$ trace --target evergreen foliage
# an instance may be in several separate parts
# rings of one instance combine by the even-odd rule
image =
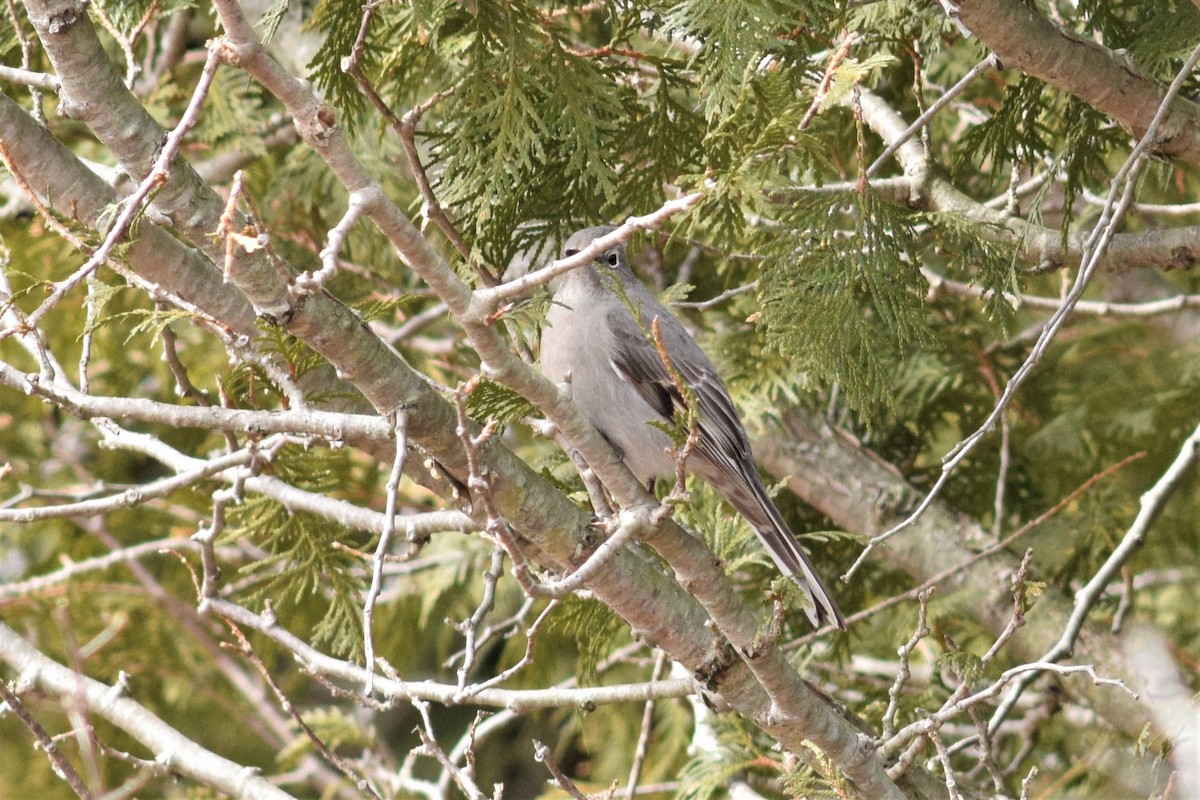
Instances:
[[[831,197],[821,192],[794,198],[781,216],[782,228],[763,249],[770,260],[761,288],[763,306],[762,321],[770,344],[791,360],[797,370],[810,375],[823,386],[836,381],[844,388],[848,402],[856,411],[883,402],[890,394],[889,364],[895,364],[909,348],[927,346],[933,340],[924,321],[923,278],[919,275],[915,228],[909,215],[899,213],[869,192]],[[842,213],[852,217],[852,230],[843,228]]]
[[[465,258],[441,231],[399,140],[344,69],[364,21],[360,0],[276,1],[256,27],[274,49],[292,47],[280,24],[295,13],[319,44],[308,74],[360,162],[464,280],[545,262],[572,229],[652,212],[686,192],[703,193],[695,208],[630,241],[633,267],[680,312],[720,368],[755,442],[770,446],[790,419],[821,430],[798,451],[832,439],[897,479],[857,526],[842,523],[865,483],[832,463],[810,475],[773,475],[776,502],[848,613],[886,602],[954,564],[920,565],[879,550],[849,584],[836,580],[880,527],[908,512],[941,475],[945,456],[985,421],[1052,312],[1027,298],[1061,298],[1078,265],[1028,250],[1040,230],[1065,248],[1086,234],[1134,140],[1127,125],[1056,84],[1014,68],[984,73],[915,136],[952,199],[894,187],[907,172],[893,159],[865,178],[884,146],[861,107],[869,89],[908,124],[986,55],[936,4],[697,0],[555,4],[530,0],[423,0],[377,4],[358,68],[398,116],[421,104],[414,142],[438,202],[466,246]],[[420,442],[410,440],[404,480],[390,487],[391,443],[345,441],[298,431],[230,483],[226,470],[91,512],[0,524],[0,618],[50,658],[116,686],[203,746],[276,779],[297,796],[340,796],[352,787],[278,703],[224,621],[197,611],[202,562],[193,535],[217,528],[218,593],[318,650],[361,667],[367,661],[362,617],[380,531],[245,488],[246,476],[264,476],[319,499],[382,516],[391,488],[399,510],[371,632],[378,674],[458,687],[456,702],[431,705],[430,724],[445,752],[472,738],[478,784],[505,783],[505,797],[557,797],[529,742],[545,740],[564,772],[589,792],[624,787],[636,762],[652,797],[721,798],[742,782],[764,796],[851,796],[856,788],[823,753],[783,754],[759,722],[684,700],[480,711],[465,687],[517,668],[501,689],[571,689],[672,678],[643,637],[587,588],[557,602],[524,596],[510,560],[492,561],[510,541],[530,546],[518,524],[492,515],[480,492],[496,474],[454,478]],[[337,383],[324,355],[271,318],[247,332],[165,304],[104,265],[37,321],[59,374],[49,375],[17,329],[104,239],[62,198],[40,200],[83,248],[61,237],[11,180],[0,186],[0,360],[26,382],[0,386],[0,513],[117,497],[267,440],[254,426],[221,432],[138,415],[84,421],[36,393],[56,377],[99,396],[232,411],[362,411],[373,387]],[[1110,310],[1070,318],[988,438],[959,465],[938,501],[981,550],[1071,498],[1004,555],[1034,551],[1023,611],[1038,632],[1064,626],[1045,609],[1097,574],[1198,421],[1197,312],[1118,314]],[[363,216],[341,244],[337,275],[316,290],[346,304],[445,400],[474,378],[466,413],[534,469],[520,479],[531,494],[557,490],[592,511],[572,458],[528,426],[538,407],[490,370],[394,244]],[[180,156],[203,166],[224,198],[231,190],[226,157],[244,168],[240,207],[260,220],[280,273],[315,272],[351,193],[314,148],[272,136],[288,118],[281,102],[243,71],[223,64]],[[780,578],[746,523],[697,479],[682,498],[667,481],[651,488],[717,557],[738,592],[812,684],[848,708],[872,737],[881,731],[902,646],[916,626],[917,600],[902,601],[841,633],[811,639],[796,586]],[[965,744],[946,759],[971,792],[1036,796],[1162,796],[1170,747],[1105,717],[1070,676],[1037,684],[995,743],[990,766]],[[319,678],[269,631],[242,627],[256,658],[310,729],[386,797],[455,796],[421,749],[425,720],[402,696],[374,708],[352,680]],[[944,582],[928,607],[932,632],[911,655],[912,676],[894,707],[896,728],[927,718],[961,685],[980,687],[1034,656],[1012,645],[984,661],[1012,587],[974,584],[982,570]],[[1185,666],[1198,656],[1196,481],[1187,477],[1087,623],[1098,636],[1133,618],[1164,631]],[[91,11],[119,75],[128,67],[118,37],[131,37],[138,98],[163,125],[174,126],[193,93],[207,38],[222,33],[208,4],[106,0]],[[1193,3],[1087,0],[1030,6],[1165,85],[1200,40],[1200,12]],[[158,767],[128,733],[97,719],[93,742],[69,701],[30,691],[14,669],[0,673],[93,787],[147,798],[216,797],[217,791]],[[1156,252],[1155,237],[1195,218],[1134,208],[1120,232],[1146,234],[1124,263],[1107,263],[1084,300],[1123,303],[1200,293],[1186,246]],[[0,797],[74,797],[18,717],[1,709]],[[23,6],[0,5],[0,59],[6,67],[52,71]],[[531,362],[549,301],[541,288],[496,310],[495,327]],[[1200,187],[1186,158],[1164,159],[1140,178],[1143,201],[1191,203]],[[47,131],[107,175],[116,157],[77,120],[47,112]],[[407,521],[429,510],[471,512],[475,533],[406,529]],[[941,728],[941,742],[966,742],[994,704]],[[173,14],[183,14],[185,59],[162,61]],[[528,548],[530,579],[555,580],[563,564]],[[127,240],[158,224],[201,257],[158,210],[140,214]],[[91,569],[77,566],[149,542],[162,547]],[[628,547],[662,575],[674,575],[649,542]],[[1132,777],[1081,766],[1111,758],[1143,770]],[[4,94],[31,110],[31,93],[4,74]],[[112,262],[133,269],[130,244],[123,240]],[[670,431],[681,444],[693,419],[683,414]],[[600,519],[576,556],[607,535]],[[821,509],[786,489],[808,485]],[[452,424],[428,437],[459,441]]]

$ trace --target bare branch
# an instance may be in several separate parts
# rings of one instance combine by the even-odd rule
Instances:
[[[551,775],[554,783],[564,792],[575,800],[590,800],[559,767],[553,758],[549,747],[534,739],[534,755],[536,760],[544,764]]]
[[[915,134],[924,128],[936,114],[948,105],[984,72],[997,66],[996,58],[989,55],[978,63],[952,87],[944,93],[906,129],[890,141],[885,149],[866,170],[867,179],[873,178],[887,161]]]
[[[42,655],[6,625],[0,622],[0,659],[19,672],[18,687],[26,685],[54,695],[74,697],[84,702],[89,711],[103,717],[138,741],[156,755],[156,760],[178,773],[239,800],[288,800],[292,797],[255,772],[203,748],[129,697],[124,696],[120,688],[107,685],[76,673]]]
[[[533,656],[539,631],[545,622],[558,605],[559,600],[551,600],[528,628],[526,634],[526,647],[521,659],[514,664],[486,680],[476,684],[465,685],[455,697],[456,702],[464,701],[491,687],[500,685],[519,672],[533,663]],[[657,676],[651,679],[651,683],[657,683]],[[532,604],[527,602],[523,608],[529,608]],[[648,698],[647,703],[654,702]]]
[[[1088,582],[1075,593],[1074,608],[1057,642],[1049,648],[1040,660],[1044,662],[1054,662],[1071,654],[1087,618],[1109,584],[1128,560],[1142,546],[1151,526],[1180,485],[1184,476],[1200,454],[1200,424],[1184,442],[1174,461],[1154,485],[1141,498],[1139,512],[1119,544]],[[991,719],[988,730],[994,730],[1009,712],[1022,692],[1036,676],[1030,675],[1014,685]]]
[[[535,690],[514,690],[487,688],[463,698],[471,704],[523,711],[539,708],[572,707],[627,702],[643,702],[651,698],[661,699],[685,696],[695,689],[692,680],[665,680],[652,684],[645,683],[585,688],[558,688]],[[364,686],[367,677],[364,669],[358,665],[323,654],[284,629],[272,618],[257,614],[224,599],[212,598],[201,602],[201,611],[215,613],[264,634],[291,652],[299,664],[311,673]],[[389,677],[375,676],[376,693],[388,698],[408,700],[415,699],[452,705],[461,692],[456,685],[425,681],[397,681]]]
[[[1075,95],[1144,138],[1151,131],[1148,146],[1158,153],[1179,158],[1192,164],[1200,164],[1200,107],[1190,100],[1180,99],[1165,117],[1163,111],[1173,94],[1120,56],[1097,42],[1068,30],[1046,18],[1038,9],[1016,0],[959,0],[956,4],[959,20],[1009,67],[1014,67]]]
[[[636,794],[641,771],[647,753],[651,731],[653,726],[653,715],[655,704],[655,700],[647,700],[644,706],[640,734],[635,748],[633,762],[631,766],[626,788],[626,797],[633,798]],[[666,654],[660,651],[656,655],[654,667],[651,674],[650,681],[655,682],[659,680],[667,663]]]
[[[42,750],[52,762],[55,774],[62,777],[81,800],[92,800],[93,796],[73,766],[59,747],[37,720],[30,714],[18,696],[9,690],[3,681],[0,681],[0,702],[15,714],[34,736]]]
[[[547,266],[491,289],[476,291],[475,302],[483,308],[492,309],[497,307],[501,301],[523,296],[536,286],[545,284],[557,276],[590,263],[599,255],[615,245],[625,243],[637,232],[653,228],[673,216],[686,212],[700,202],[703,197],[702,193],[690,193],[666,202],[657,211],[641,216],[632,216],[610,233],[593,241],[588,247],[573,255],[556,260]]]
[[[202,466],[145,485],[132,488],[111,496],[58,505],[41,506],[29,508],[0,509],[0,522],[27,523],[47,519],[98,516],[123,508],[130,508],[188,487],[227,470],[250,463],[257,456],[253,450],[247,449],[233,454],[217,458],[207,462],[201,462]],[[1,594],[8,587],[0,587]]]
[[[994,428],[1018,389],[1037,365],[1087,287],[1114,235],[1116,226],[1133,200],[1139,176],[1173,100],[1200,60],[1200,45],[1193,52],[1169,88],[1148,128],[1112,181],[1105,209],[1090,235],[1085,250],[1084,262],[1070,290],[1063,299],[1062,304],[1046,324],[1026,359],[1009,380],[999,400],[983,424],[973,433],[953,448],[944,458],[939,478],[914,511],[904,520],[890,529],[872,538],[842,579],[849,580],[879,544],[910,526],[926,511],[942,490],[956,468]]]
[[[0,80],[6,81],[50,92],[57,92],[60,82],[54,76],[43,73],[34,72],[24,69],[5,66],[0,66]]]
[[[236,639],[241,654],[251,662],[275,695],[280,705],[314,745],[323,758],[351,780],[358,790],[377,800],[381,800],[380,796],[365,777],[361,775],[345,760],[332,751],[329,747],[304,720],[295,706],[287,697],[266,666],[253,650],[252,646],[238,627],[229,621],[229,627]]]
[[[166,538],[143,542],[113,551],[105,555],[67,564],[52,572],[22,581],[0,584],[0,600],[11,598],[32,596],[45,592],[78,576],[89,572],[105,570],[128,561],[137,560],[149,555],[173,551],[185,551],[199,548],[197,543],[189,539]]]
[[[758,280],[726,290],[708,300],[691,302],[679,301],[673,303],[673,307],[704,311],[742,294],[755,291],[758,285]]]
[[[398,500],[398,486],[402,477],[408,448],[407,437],[407,412],[401,407],[395,411],[391,423],[395,438],[395,455],[386,488],[386,502],[384,523],[375,552],[370,586],[364,602],[363,617],[365,668],[368,676],[363,693],[370,697],[374,692],[373,683],[375,672],[373,631],[372,622],[375,603],[381,591],[385,560],[391,538],[395,531]]]
[[[888,693],[889,701],[881,721],[881,737],[885,739],[889,738],[895,733],[895,718],[899,708],[899,700],[905,684],[911,675],[909,667],[909,661],[913,651],[922,639],[930,634],[927,624],[928,602],[934,590],[932,586],[917,595],[920,602],[916,629],[908,642],[900,647],[898,651],[900,662],[894,682]]]
[[[1156,300],[1132,303],[1122,302],[1080,300],[1075,306],[1073,313],[1077,315],[1147,317],[1175,313],[1183,310],[1200,308],[1200,294],[1179,294],[1172,297]],[[934,296],[943,291],[956,295],[974,298],[984,298],[989,294],[986,289],[946,278],[923,266],[921,272],[929,283],[931,292]],[[1062,304],[1062,298],[1043,297],[1025,294],[1015,295],[1005,295],[1005,300],[1018,308],[1057,310]]]
[[[422,720],[422,725],[417,727],[417,731],[421,739],[425,753],[436,760],[459,788],[471,800],[487,800],[487,796],[479,789],[469,771],[461,768],[451,760],[437,742],[429,714],[427,702],[419,700],[412,700],[413,704],[419,712]]]

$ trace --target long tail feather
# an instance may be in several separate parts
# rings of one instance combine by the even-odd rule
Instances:
[[[723,494],[733,507],[749,521],[769,554],[782,573],[793,578],[812,601],[812,608],[806,608],[805,612],[815,628],[830,622],[840,629],[846,629],[846,623],[830,591],[792,533],[756,474],[743,481],[737,481],[738,485],[731,491],[726,484]]]

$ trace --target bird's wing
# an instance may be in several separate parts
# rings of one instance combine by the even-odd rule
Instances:
[[[727,391],[712,364],[679,323],[664,311],[658,314],[660,334],[673,367],[695,396],[699,414],[699,450],[710,460],[732,474],[737,474],[736,465],[751,460],[750,448],[739,418]],[[609,327],[614,333],[613,367],[666,421],[672,419],[674,411],[685,407],[685,402],[654,343],[637,325],[619,324],[613,319]],[[645,322],[649,330],[653,316]]]
[[[647,330],[657,314],[662,342],[676,372],[691,389],[699,407],[699,441],[697,447],[701,474],[749,521],[780,570],[797,581],[812,601],[805,611],[815,626],[828,621],[845,630],[845,622],[828,587],[824,584],[759,479],[745,432],[727,391],[710,361],[677,321],[660,307],[642,305]],[[625,307],[610,313],[607,326],[613,335],[612,365],[618,376],[631,385],[664,420],[671,420],[675,408],[682,408],[685,402],[653,341],[631,319]]]

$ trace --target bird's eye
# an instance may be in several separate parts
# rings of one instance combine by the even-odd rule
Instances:
[[[611,267],[616,267],[619,262],[619,258],[616,252],[610,252],[605,258],[606,263]]]
[[[564,253],[565,257],[569,258],[579,253],[580,251],[574,248],[567,248]]]

